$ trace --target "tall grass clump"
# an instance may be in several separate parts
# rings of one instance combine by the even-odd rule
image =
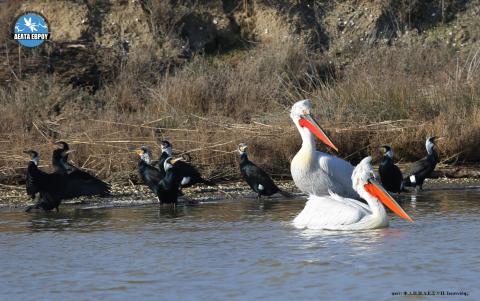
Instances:
[[[371,152],[375,152],[378,145],[386,143],[392,144],[401,158],[407,160],[416,159],[424,153],[423,142],[428,135],[445,136],[446,140],[440,146],[444,156],[467,161],[478,161],[479,157],[476,146],[480,133],[479,113],[480,105],[480,79],[478,75],[480,54],[478,50],[460,56],[449,49],[434,49],[400,48],[391,47],[372,51],[370,56],[358,61],[347,69],[341,80],[310,92],[310,97],[319,100],[320,115],[337,125],[337,131],[349,137],[344,141],[339,137],[344,149],[351,153],[364,147]]]
[[[169,51],[161,52],[154,48],[131,53],[115,67],[115,78],[106,82],[94,93],[61,81],[55,74],[26,77],[0,87],[0,181],[11,175],[24,173],[27,159],[20,154],[23,149],[34,148],[41,152],[44,167],[48,170],[53,140],[64,139],[77,151],[70,156],[74,163],[96,174],[118,181],[136,181],[136,158],[129,150],[130,146],[147,145],[158,155],[160,138],[172,141],[176,153],[189,153],[193,161],[208,178],[227,179],[238,177],[238,157],[234,152],[238,143],[245,142],[250,145],[250,158],[275,176],[289,176],[289,162],[300,146],[301,141],[289,117],[289,108],[296,101],[306,98],[313,99],[315,118],[328,132],[341,151],[339,155],[354,163],[367,154],[378,156],[378,146],[387,143],[392,145],[399,160],[403,162],[417,159],[425,154],[424,141],[429,134],[446,137],[439,145],[441,157],[448,162],[479,162],[478,146],[480,135],[480,55],[477,47],[468,52],[457,52],[447,46],[428,48],[420,46],[397,46],[370,48],[360,52],[347,66],[339,58],[314,51],[273,9],[256,10],[254,31],[250,35],[256,38],[238,48],[219,54],[197,55],[182,63],[170,58]],[[172,28],[177,19],[158,2],[159,7],[150,7],[151,27],[161,15],[170,18],[159,30],[169,49],[176,49],[179,45]],[[185,14],[187,7],[180,6]]]

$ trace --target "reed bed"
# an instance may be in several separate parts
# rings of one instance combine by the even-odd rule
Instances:
[[[103,83],[96,92],[67,84],[54,74],[40,74],[22,77],[7,85],[0,85],[0,183],[21,183],[27,160],[21,151],[34,148],[41,153],[41,167],[49,169],[53,140],[66,140],[76,152],[71,155],[73,163],[104,178],[120,182],[136,181],[136,157],[128,149],[133,146],[149,145],[156,157],[159,151],[159,140],[166,139],[172,141],[176,154],[188,153],[207,178],[218,180],[238,178],[236,147],[239,142],[248,142],[251,159],[276,177],[289,177],[289,162],[300,146],[301,140],[289,117],[289,108],[296,100],[312,98],[315,118],[329,133],[341,152],[337,155],[355,163],[368,154],[379,160],[378,146],[389,143],[394,148],[397,160],[405,164],[425,155],[424,142],[428,135],[444,136],[438,147],[444,164],[479,162],[480,116],[480,47],[472,47],[470,51],[458,52],[448,46],[429,48],[414,46],[357,49],[355,60],[345,65],[340,58],[312,50],[302,38],[291,33],[291,29],[273,16],[265,15],[261,20],[275,24],[267,39],[259,35],[259,44],[219,55],[196,56],[181,66],[164,73],[155,72],[156,60],[147,54],[134,54],[114,67],[116,71],[114,79]],[[329,151],[324,146],[318,145],[321,150]]]

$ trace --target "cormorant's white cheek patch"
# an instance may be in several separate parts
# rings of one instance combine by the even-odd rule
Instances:
[[[258,186],[258,190],[263,191],[264,189],[263,185],[259,184]]]
[[[410,178],[411,183],[416,183],[416,179],[415,175],[411,175]]]
[[[189,183],[191,178],[189,177],[184,177],[183,179],[182,177],[181,185],[185,185]]]

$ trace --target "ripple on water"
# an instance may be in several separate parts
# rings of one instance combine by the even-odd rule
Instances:
[[[297,230],[291,224],[292,219],[303,208],[304,200],[222,202],[163,209],[156,206],[80,210],[64,208],[60,212],[27,214],[22,212],[0,212],[0,278],[8,280],[0,282],[0,289],[5,299],[31,300],[102,299],[108,300],[137,298],[144,300],[171,299],[179,300],[212,299],[261,299],[277,300],[337,298],[341,295],[364,299],[372,298],[390,299],[392,291],[429,290],[435,289],[468,291],[471,295],[477,292],[480,256],[479,232],[480,224],[480,191],[435,191],[423,192],[414,198],[410,195],[400,195],[399,201],[416,222],[411,224],[393,216],[389,228],[370,231],[352,232]]]

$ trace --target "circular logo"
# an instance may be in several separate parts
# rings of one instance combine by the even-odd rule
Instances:
[[[45,40],[49,39],[49,28],[47,20],[40,14],[36,12],[26,12],[18,17],[15,23],[13,31],[13,36],[14,40],[18,41],[21,45],[32,48],[41,45]]]

